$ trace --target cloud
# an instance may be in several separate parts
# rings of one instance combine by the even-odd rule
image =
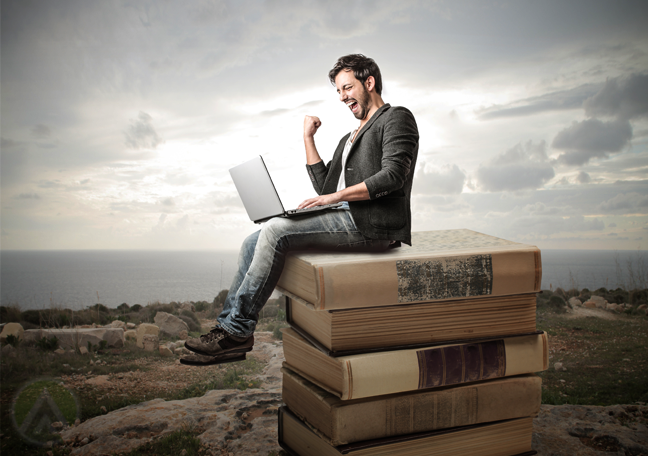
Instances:
[[[42,198],[36,193],[21,193],[15,198],[18,199],[31,199],[38,200]]]
[[[421,163],[415,174],[414,183],[414,192],[420,194],[437,195],[461,194],[466,180],[466,175],[456,164],[437,167],[432,166],[428,164]]]
[[[629,193],[620,193],[612,198],[600,203],[597,207],[597,209],[604,212],[623,213],[632,213],[637,211],[648,212],[648,195],[643,195],[636,192]]]
[[[51,130],[48,126],[41,124],[39,124],[34,126],[31,130],[33,136],[39,138],[47,138],[51,136]]]
[[[546,144],[543,140],[536,144],[530,141],[526,143],[520,143],[507,151],[497,156],[486,164],[479,165],[476,174],[479,187],[486,191],[492,192],[503,191],[514,191],[540,188],[556,175],[549,161],[546,151]]]
[[[628,120],[618,120],[606,122],[596,119],[589,119],[581,122],[573,122],[571,126],[558,133],[552,143],[552,147],[564,151],[558,158],[558,163],[569,165],[584,165],[594,158],[606,158],[608,154],[621,151],[628,143],[632,137],[632,128]]]
[[[631,119],[648,115],[648,74],[633,74],[624,78],[619,77],[607,80],[602,88],[599,92],[587,99],[584,103],[585,112],[589,117],[606,116],[617,117],[621,119]]]
[[[482,120],[488,120],[500,118],[526,116],[548,111],[556,111],[578,109],[582,108],[583,102],[597,93],[601,89],[601,84],[595,84],[591,83],[582,85],[572,89],[557,91],[538,96],[515,101],[505,105],[497,105],[482,109],[477,112],[478,118]]]
[[[583,184],[585,184],[591,182],[591,177],[587,172],[581,171],[578,175],[576,179],[578,183]]]
[[[144,112],[140,112],[137,120],[132,120],[130,125],[125,133],[126,139],[126,145],[133,149],[154,149],[159,145],[164,142],[157,133],[152,124],[152,117],[148,114]]]

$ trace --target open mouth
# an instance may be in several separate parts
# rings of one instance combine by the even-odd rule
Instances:
[[[357,113],[359,109],[359,104],[354,100],[350,100],[346,102],[347,107],[349,107],[353,113]]]

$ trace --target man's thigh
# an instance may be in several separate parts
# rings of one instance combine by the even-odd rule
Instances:
[[[389,241],[384,241],[371,239],[361,234],[355,225],[349,211],[345,210],[327,210],[316,214],[287,218],[276,217],[266,222],[261,231],[260,240],[267,242],[288,250],[314,249],[335,250],[382,250],[388,247]]]

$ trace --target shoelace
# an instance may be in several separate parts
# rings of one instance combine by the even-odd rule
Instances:
[[[206,342],[210,342],[214,340],[218,341],[224,338],[225,338],[225,333],[219,328],[213,328],[208,334],[202,335],[200,337],[201,341]]]

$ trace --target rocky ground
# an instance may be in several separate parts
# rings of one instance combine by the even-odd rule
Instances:
[[[280,454],[277,438],[276,410],[281,404],[281,376],[280,367],[284,357],[281,342],[273,340],[270,333],[257,333],[257,342],[251,355],[268,364],[262,373],[255,376],[262,382],[260,388],[244,390],[213,390],[201,397],[177,401],[153,400],[118,410],[86,421],[78,426],[65,430],[62,435],[74,455],[98,455],[129,451],[155,438],[180,429],[193,430],[208,449],[205,454],[220,455],[258,455]],[[579,456],[614,455],[648,456],[648,406],[635,404],[606,407],[564,405],[560,406],[543,405],[540,414],[534,421],[533,448],[542,456],[575,455]],[[151,391],[158,389],[182,389],[190,380],[194,382],[212,375],[219,366],[190,367],[168,360],[159,360],[157,369],[105,376],[64,378],[67,384],[76,388],[96,388],[108,394],[135,392],[142,388]]]

